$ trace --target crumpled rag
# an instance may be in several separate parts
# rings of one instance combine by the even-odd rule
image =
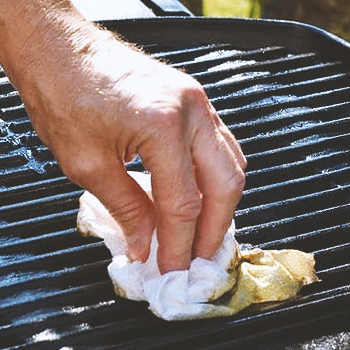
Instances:
[[[127,249],[122,230],[106,209],[96,197],[86,191],[80,199],[80,208],[78,216],[78,227],[83,234],[96,236],[103,239],[107,247],[111,252],[113,259],[107,269],[117,295],[130,299],[140,301],[148,301],[150,309],[154,314],[166,320],[183,320],[233,315],[253,304],[275,301],[282,301],[296,296],[302,286],[318,281],[314,269],[314,256],[297,250],[268,250],[254,249],[241,251],[239,245],[235,239],[235,226],[233,220],[220,248],[211,260],[197,258],[192,261],[188,270],[182,271],[174,271],[161,275],[157,263],[157,249],[158,245],[156,232],[153,233],[149,258],[145,263],[130,260],[126,255]],[[146,192],[151,192],[150,178],[148,174],[129,172]]]

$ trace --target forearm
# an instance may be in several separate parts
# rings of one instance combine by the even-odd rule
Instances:
[[[74,8],[68,0],[0,0],[0,61],[11,81],[19,91],[22,99],[26,106],[29,115],[40,137],[49,146],[51,141],[45,138],[46,125],[39,129],[37,122],[40,106],[44,100],[54,100],[58,102],[56,108],[61,108],[64,115],[69,116],[70,112],[67,108],[72,108],[78,103],[86,103],[81,101],[87,98],[89,90],[93,95],[93,89],[100,91],[104,89],[103,83],[111,68],[100,54],[106,48],[112,47],[110,54],[118,65],[112,68],[118,77],[123,77],[129,73],[133,60],[139,61],[132,50],[109,31],[99,29],[92,23],[84,19],[82,15]],[[96,66],[103,67],[103,74],[91,84],[84,86],[96,69]]]
[[[99,39],[103,35],[109,35],[99,30],[91,23],[85,20],[68,0],[18,0],[14,1],[2,0],[0,4],[0,61],[10,78],[20,91],[23,84],[28,84],[37,73],[51,72],[53,77],[61,72],[55,72],[58,61],[61,67],[75,65],[74,60],[82,60],[85,53],[91,50],[94,41]]]

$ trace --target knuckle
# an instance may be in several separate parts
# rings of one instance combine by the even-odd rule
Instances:
[[[96,162],[90,161],[86,161],[68,157],[68,159],[63,159],[60,163],[62,171],[64,172],[71,181],[81,186],[85,187],[89,187],[95,183],[98,178],[98,173],[100,172],[100,168]]]
[[[219,203],[224,203],[228,204],[233,202],[232,201],[236,202],[240,198],[244,188],[245,184],[245,177],[244,173],[240,167],[235,172],[230,174],[225,177],[219,176],[215,182],[216,188],[211,194],[215,200]]]
[[[173,105],[156,105],[149,108],[145,111],[146,118],[147,124],[153,127],[146,127],[144,130],[148,133],[150,140],[163,140],[163,144],[169,144],[173,142],[182,138],[183,130],[183,121],[181,115],[181,106],[174,103]]]
[[[138,201],[130,201],[126,203],[123,201],[117,201],[114,207],[111,211],[111,215],[125,228],[129,228],[128,232],[133,230],[131,228],[135,225],[147,215],[147,210],[145,206],[142,202]]]
[[[145,108],[144,113],[146,115],[147,119],[156,122],[158,126],[166,128],[172,127],[178,125],[180,120],[181,110],[181,106],[174,101],[169,102],[165,103],[154,103],[152,106]]]
[[[189,79],[187,83],[187,86],[189,90],[188,92],[193,92],[193,93],[198,95],[199,96],[206,96],[206,93],[203,87],[200,82],[199,82],[195,79],[189,76],[188,77]]]
[[[200,83],[195,80],[190,81],[186,87],[185,87],[183,92],[185,97],[190,99],[196,101],[200,102],[207,101],[207,96],[205,91],[203,87]]]
[[[245,176],[243,170],[238,168],[232,175],[229,179],[225,185],[226,191],[227,194],[231,196],[235,194],[240,193],[243,191],[245,184]]]
[[[198,192],[198,194],[185,195],[186,197],[170,202],[163,209],[166,213],[174,218],[185,222],[190,221],[197,219],[201,212],[202,208],[202,199]]]
[[[245,156],[242,156],[240,159],[240,165],[243,170],[245,170],[247,168],[248,164],[248,162]],[[245,179],[244,173],[243,176]]]

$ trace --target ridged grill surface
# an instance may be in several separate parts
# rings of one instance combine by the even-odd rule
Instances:
[[[130,301],[115,297],[106,269],[111,257],[103,243],[96,239],[80,237],[75,230],[78,200],[83,191],[64,177],[48,149],[42,144],[33,130],[19,96],[2,71],[0,77],[0,276],[0,349],[125,349],[231,349],[236,345],[252,346],[278,342],[289,337],[294,340],[320,330],[331,331],[348,324],[350,312],[350,101],[349,70],[341,63],[314,52],[294,53],[282,47],[270,47],[241,51],[228,43],[199,47],[173,48],[154,46],[146,48],[154,57],[166,59],[177,68],[183,68],[202,83],[218,113],[240,142],[248,160],[246,189],[236,214],[237,238],[241,243],[268,249],[293,248],[315,253],[317,274],[323,281],[304,289],[297,299],[266,309],[249,310],[228,318],[182,322],[165,322],[150,314],[146,304]],[[129,164],[129,169],[142,170],[142,163]]]

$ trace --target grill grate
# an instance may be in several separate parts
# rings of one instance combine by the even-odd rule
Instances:
[[[0,262],[0,349],[138,349],[177,349],[181,346],[193,349],[231,349],[236,345],[254,346],[298,339],[319,332],[338,330],[349,322],[350,280],[350,102],[350,70],[343,63],[316,52],[297,52],[278,46],[243,50],[225,42],[221,44],[175,48],[153,45],[144,48],[154,57],[166,59],[176,67],[185,69],[202,83],[221,117],[240,141],[248,162],[246,191],[236,214],[237,238],[240,242],[267,249],[293,248],[315,253],[318,274],[323,282],[304,288],[299,298],[269,309],[252,309],[235,316],[221,319],[169,323],[158,319],[148,312],[147,305],[115,297],[106,269],[111,255],[98,239],[80,237],[75,230],[78,199],[83,191],[65,178],[47,148],[40,142],[32,128],[18,95],[2,71],[0,81]],[[143,170],[140,161],[129,164],[129,170]]]

